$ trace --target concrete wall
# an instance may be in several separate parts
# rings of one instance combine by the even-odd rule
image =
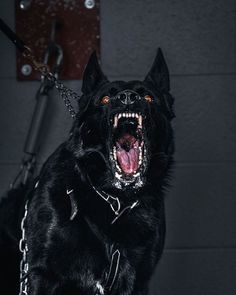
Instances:
[[[167,209],[167,237],[165,253],[152,280],[150,294],[175,295],[180,294],[203,295],[234,295],[236,291],[236,172],[236,36],[235,0],[229,0],[168,0],[164,1],[156,0],[131,0],[127,1],[111,0],[101,0],[102,65],[105,73],[112,79],[142,79],[152,63],[157,47],[162,47],[168,63],[171,75],[171,90],[176,99],[176,118],[174,122],[176,137],[176,167],[172,189],[166,199]],[[23,146],[35,102],[34,97],[38,86],[38,82],[17,82],[15,70],[15,50],[4,36],[0,33],[0,82],[1,86],[0,129],[1,134],[0,151],[0,189],[2,193],[14,175],[22,155]],[[39,159],[41,164],[55,148],[66,136],[72,122],[60,99],[56,95],[52,98],[49,110],[47,131]],[[0,15],[14,28],[14,0],[0,1]],[[66,84],[79,92],[81,85],[81,81],[70,81]]]

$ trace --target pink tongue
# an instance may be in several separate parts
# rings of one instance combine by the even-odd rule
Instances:
[[[119,164],[121,168],[124,173],[129,174],[134,173],[138,168],[139,154],[139,150],[136,146],[136,148],[131,148],[128,152],[123,149],[120,147],[118,148],[117,149],[117,157]]]

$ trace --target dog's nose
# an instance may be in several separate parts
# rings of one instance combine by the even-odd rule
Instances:
[[[134,91],[124,90],[126,91],[119,92],[116,97],[124,104],[127,105],[132,104],[137,100],[139,99],[139,94]]]

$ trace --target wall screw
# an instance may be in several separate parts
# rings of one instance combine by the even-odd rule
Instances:
[[[21,0],[20,3],[20,8],[23,10],[28,10],[30,8],[31,4],[31,1],[33,0]]]
[[[84,4],[87,9],[90,9],[94,8],[95,4],[95,0],[85,0],[85,3]]]
[[[32,73],[32,69],[31,65],[27,64],[24,64],[21,68],[21,72],[24,76],[28,76]]]

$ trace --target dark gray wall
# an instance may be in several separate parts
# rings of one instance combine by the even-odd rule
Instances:
[[[162,1],[158,0],[138,1],[101,0],[102,65],[105,73],[112,79],[142,79],[153,61],[157,47],[162,46],[171,72],[171,90],[176,99],[176,117],[174,124],[176,135],[176,166],[172,188],[166,199],[167,223],[167,236],[165,252],[151,283],[151,294],[174,295],[180,294],[203,295],[236,295],[236,152],[236,35],[235,0],[172,0]],[[14,175],[20,161],[24,142],[35,102],[34,97],[38,86],[38,82],[17,82],[15,70],[15,50],[4,36],[0,33],[0,76],[1,90],[0,127],[1,135],[0,158],[0,188],[2,193]],[[66,136],[70,127],[71,120],[59,98],[55,95],[52,99],[49,114],[48,130],[40,155],[41,164],[47,157]],[[0,15],[14,28],[14,1],[0,1]],[[66,84],[79,92],[81,85],[80,81],[71,81]]]

